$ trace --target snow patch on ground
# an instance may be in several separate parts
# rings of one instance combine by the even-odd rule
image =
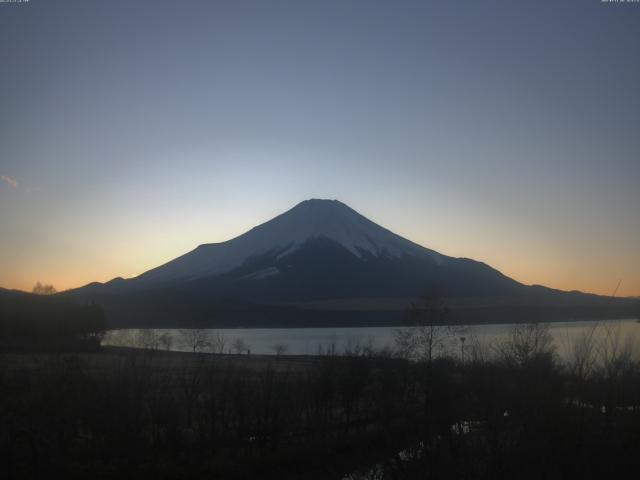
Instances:
[[[252,273],[241,278],[241,280],[257,280],[265,278],[276,275],[280,273],[279,269],[276,267],[269,267]]]

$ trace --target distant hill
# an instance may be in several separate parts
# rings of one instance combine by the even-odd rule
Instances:
[[[116,278],[106,283],[93,283],[61,295],[94,301],[105,306],[110,321],[117,325],[208,325],[241,326],[373,325],[405,322],[406,308],[411,300],[425,293],[447,300],[450,321],[478,322],[627,317],[633,313],[634,303],[630,300],[554,290],[540,286],[525,286],[485,264],[471,259],[450,257],[416,244],[374,223],[339,201],[313,199],[302,202],[290,210],[232,240],[220,243],[201,245],[180,257],[131,279]]]
[[[95,304],[83,302],[63,296],[39,295],[24,292],[0,289],[0,350],[84,350],[98,348],[100,337],[107,327],[106,317],[102,308]]]

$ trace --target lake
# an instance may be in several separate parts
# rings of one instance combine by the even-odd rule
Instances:
[[[331,351],[341,354],[348,350],[367,346],[375,349],[392,348],[398,327],[348,327],[344,328],[311,328],[207,329],[199,332],[198,339],[194,340],[194,331],[175,329],[126,329],[110,331],[103,341],[103,345],[148,348],[161,348],[177,351],[193,351],[193,341],[202,343],[198,350],[233,353],[242,345],[243,353],[260,354],[274,354],[276,345],[282,346],[288,355],[314,355]],[[569,355],[576,341],[591,336],[599,346],[605,343],[622,348],[640,340],[640,323],[634,319],[622,320],[561,322],[548,324],[559,356],[563,359]],[[475,346],[492,347],[507,339],[514,326],[513,324],[489,324],[456,327],[453,331],[442,331],[446,339],[445,348],[449,353],[458,354]]]

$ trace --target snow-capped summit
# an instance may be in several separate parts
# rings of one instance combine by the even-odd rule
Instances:
[[[429,253],[437,260],[439,255],[401,237],[376,224],[338,200],[311,199],[302,202],[286,212],[240,236],[236,240],[251,238],[267,246],[289,246],[289,252],[312,238],[324,237],[338,243],[359,258],[365,253],[377,256],[385,254],[390,256],[415,255]]]
[[[369,220],[338,200],[311,199],[302,202],[286,212],[262,224],[235,238],[225,242],[201,245],[194,250],[163,265],[147,272],[134,279],[134,283],[145,286],[178,281],[185,281],[222,274],[243,265],[247,260],[269,253],[276,254],[279,259],[294,252],[310,240],[325,239],[335,242],[359,259],[365,256],[398,258],[408,256],[429,259],[437,264],[442,262],[443,256],[399,236]]]

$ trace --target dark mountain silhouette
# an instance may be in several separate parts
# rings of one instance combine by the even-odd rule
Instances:
[[[339,201],[306,200],[279,216],[227,242],[201,245],[192,251],[132,279],[117,278],[103,284],[96,282],[64,294],[103,304],[115,324],[159,324],[182,325],[186,323],[226,325],[325,325],[400,323],[404,321],[404,312],[410,300],[426,293],[446,299],[452,321],[508,321],[603,316],[625,316],[631,301],[572,292],[563,292],[539,286],[525,286],[483,263],[469,259],[446,256],[405,239],[374,223]]]

